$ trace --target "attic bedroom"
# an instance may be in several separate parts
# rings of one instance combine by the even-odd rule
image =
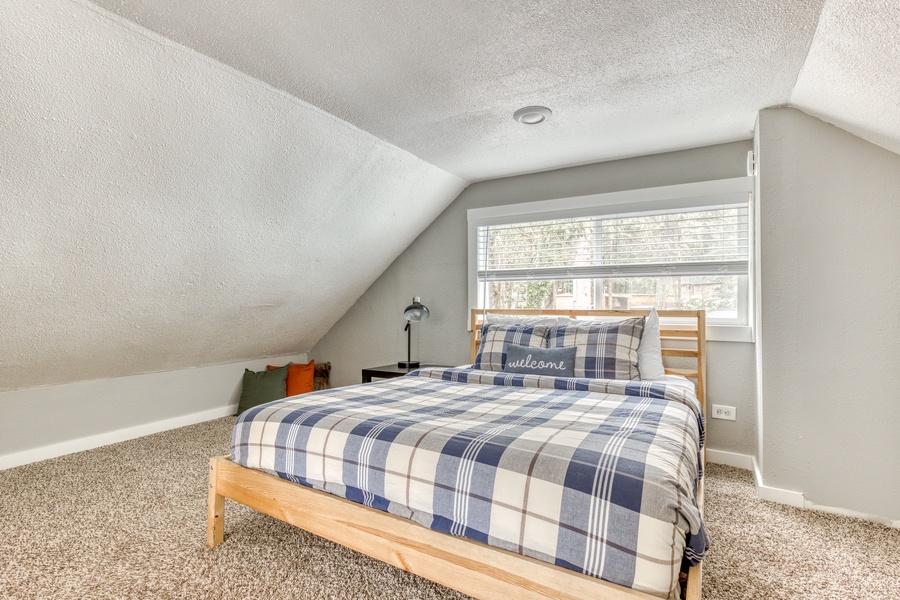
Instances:
[[[401,0],[241,3],[158,0],[1,0],[0,19],[0,598],[895,598],[900,586],[900,369],[900,4],[839,0],[672,3],[563,1],[430,3]]]

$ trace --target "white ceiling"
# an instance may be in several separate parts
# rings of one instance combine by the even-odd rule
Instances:
[[[423,2],[419,0],[355,0],[351,2],[270,1],[92,0],[111,11],[297,96],[443,169],[470,181],[750,138],[757,109],[790,103],[895,151],[900,150],[899,3],[894,0],[755,0],[751,2],[662,0],[652,2],[569,0]],[[515,109],[532,104],[547,105],[554,111],[552,122],[529,128],[511,120]]]
[[[755,0],[751,2],[660,0],[650,2],[579,0],[484,1],[360,0],[339,2],[202,0],[92,0],[111,11],[281,89],[465,179],[473,180],[750,138],[757,109],[788,103],[814,36],[824,0]],[[866,37],[864,25],[881,18],[877,10],[889,8],[887,0],[869,10],[861,0],[846,23],[837,17],[846,2],[829,3],[825,28],[817,35],[816,46],[830,46],[853,30],[855,55],[840,63],[852,65],[883,47]],[[828,114],[828,95],[819,92],[831,82],[827,62],[824,73],[804,69],[804,104]],[[511,117],[516,108],[533,104],[546,105],[555,112],[551,121],[536,128],[518,124]],[[879,71],[873,69],[844,73],[862,90]],[[885,33],[896,41],[897,18]],[[900,140],[900,126],[883,134]],[[870,131],[880,131],[880,124],[869,124]]]
[[[790,104],[894,152],[900,154],[900,3],[896,0],[827,0],[808,55],[790,97]]]
[[[464,181],[311,105],[82,1],[4,1],[0,3],[0,391],[290,354],[309,350],[404,249],[463,190]]]

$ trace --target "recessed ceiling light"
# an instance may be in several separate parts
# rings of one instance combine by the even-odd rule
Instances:
[[[540,106],[529,106],[517,110],[514,114],[514,119],[523,124],[532,125],[543,122],[549,119],[552,113],[550,109]]]

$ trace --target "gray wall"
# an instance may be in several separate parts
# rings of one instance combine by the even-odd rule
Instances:
[[[762,470],[765,485],[802,492],[808,502],[823,506],[838,507],[895,520],[900,519],[900,406],[897,396],[900,383],[900,169],[899,156],[796,110],[779,108],[761,111],[757,136],[760,149],[761,319]]]
[[[487,181],[471,185],[394,262],[310,352],[316,360],[331,360],[333,385],[359,384],[361,368],[395,362],[405,356],[406,348],[402,311],[414,295],[420,295],[433,314],[428,321],[414,327],[413,355],[428,363],[461,364],[468,360],[467,301],[467,209],[742,176],[746,174],[746,155],[753,145],[747,141]],[[708,383],[709,401],[737,407],[737,422],[709,420],[709,445],[713,448],[754,455],[756,446],[754,346],[749,343],[713,342],[709,344]]]
[[[286,356],[187,369],[84,381],[0,392],[0,470],[109,444],[236,413],[242,389],[243,369],[263,370],[269,364],[281,365],[291,362],[306,362],[309,357],[304,353]]]

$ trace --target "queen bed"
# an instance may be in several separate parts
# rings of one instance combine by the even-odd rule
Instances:
[[[228,498],[393,565],[478,598],[699,598],[701,559],[708,544],[701,517],[705,371],[705,319],[703,311],[659,311],[663,324],[647,311],[496,311],[486,323],[482,311],[472,310],[472,366],[423,369],[397,379],[305,394],[253,408],[240,415],[234,429],[231,455],[210,460],[208,544],[212,548],[224,540],[224,498]],[[658,374],[647,378],[654,354],[659,361]]]

